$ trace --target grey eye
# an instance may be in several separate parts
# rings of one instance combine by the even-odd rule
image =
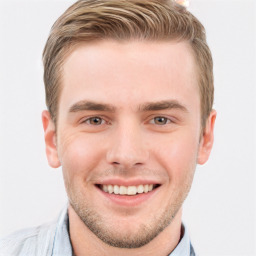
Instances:
[[[87,122],[89,122],[89,124],[94,125],[98,125],[102,124],[103,121],[102,118],[98,117],[92,117],[88,119],[87,118]]]
[[[162,117],[155,117],[154,119],[154,123],[158,125],[164,125],[170,120],[168,118]]]

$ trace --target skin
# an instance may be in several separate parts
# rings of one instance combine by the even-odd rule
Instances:
[[[213,143],[213,133],[216,111],[212,111],[208,119],[202,137],[201,130],[200,98],[194,59],[191,48],[187,42],[160,42],[138,41],[120,42],[106,40],[102,42],[81,44],[74,49],[65,60],[63,67],[62,88],[59,102],[58,125],[54,125],[47,110],[43,112],[42,117],[45,132],[46,152],[50,166],[55,168],[62,166],[65,184],[70,203],[69,212],[71,242],[76,255],[85,255],[89,251],[91,255],[143,255],[167,255],[176,247],[180,239],[181,229],[182,204],[190,189],[197,164],[204,164],[208,159]],[[160,186],[141,202],[136,204],[131,200],[124,200],[120,204],[106,197],[96,185],[109,181],[111,178],[120,182],[152,181]],[[136,248],[120,248],[133,246]]]

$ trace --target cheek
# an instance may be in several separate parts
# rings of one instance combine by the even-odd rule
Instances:
[[[89,175],[90,171],[96,167],[102,157],[102,150],[98,143],[90,136],[83,134],[74,134],[76,135],[63,134],[60,139],[61,142],[59,146],[59,151],[58,149],[60,160],[62,165],[63,173],[70,179],[81,176],[85,176],[85,179]]]
[[[191,136],[191,134],[182,133],[178,133],[174,136],[171,136],[162,140],[163,141],[158,141],[158,146],[155,146],[153,154],[157,160],[168,173],[169,178],[171,183],[179,183],[183,181],[188,176],[193,175],[196,166],[196,162],[198,150],[198,143],[197,136]]]

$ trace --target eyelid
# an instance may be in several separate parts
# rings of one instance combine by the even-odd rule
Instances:
[[[149,123],[151,124],[155,124],[159,126],[162,126],[167,125],[172,123],[176,123],[175,122],[174,118],[168,117],[164,115],[154,115],[154,116],[150,118]],[[155,118],[163,118],[167,119],[167,123],[165,124],[159,125],[161,124],[156,124],[154,121]]]
[[[79,123],[84,124],[84,123],[88,125],[94,126],[98,126],[96,125],[93,125],[86,122],[90,121],[90,119],[95,118],[99,118],[101,119],[103,123],[102,122],[99,126],[102,125],[110,123],[110,122],[107,121],[106,118],[100,115],[90,115],[92,116],[88,116],[81,119],[81,121],[79,121]]]
[[[167,123],[162,125],[158,124],[155,125],[162,126],[167,125],[172,123],[176,123],[177,119],[176,121],[174,117],[172,117],[164,115],[153,115],[149,117],[147,123],[151,124],[155,124],[154,119],[157,118],[165,118],[167,119]],[[102,119],[103,124],[102,122],[100,125],[108,124],[112,124],[111,123],[105,116],[99,115],[89,115],[91,116],[84,117],[80,119],[79,123],[83,124],[84,123],[94,126],[94,125],[86,123],[91,119],[94,118],[98,118]]]

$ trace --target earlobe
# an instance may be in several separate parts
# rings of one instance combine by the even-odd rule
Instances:
[[[49,165],[54,168],[58,168],[61,164],[58,157],[56,138],[56,134],[55,125],[51,118],[50,113],[46,110],[42,112],[42,120],[44,131],[45,144],[46,148],[46,153]]]
[[[203,134],[200,142],[197,160],[197,163],[202,165],[202,164],[206,163],[210,155],[212,148],[214,140],[214,128],[216,116],[217,114],[215,110],[212,110],[207,120]]]

